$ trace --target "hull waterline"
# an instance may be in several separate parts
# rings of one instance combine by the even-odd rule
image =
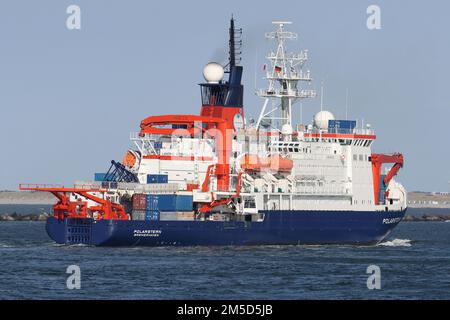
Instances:
[[[374,245],[382,241],[401,220],[405,214],[404,210],[396,212],[343,212],[321,211],[265,211],[265,218],[263,222],[227,221],[143,221],[99,220],[74,218],[61,220],[51,217],[47,220],[46,229],[49,236],[56,242],[60,244],[83,244],[99,246],[217,246],[240,245],[323,245],[327,244]]]

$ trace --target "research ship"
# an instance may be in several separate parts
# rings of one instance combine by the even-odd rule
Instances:
[[[293,107],[303,100],[316,97],[316,91],[311,88],[312,74],[305,68],[309,52],[289,53],[286,42],[299,38],[297,34],[288,30],[290,22],[276,21],[272,32],[265,33],[265,37],[274,42],[274,49],[265,57],[269,60],[263,68],[268,86],[255,93],[262,98],[261,112],[255,120],[247,119],[244,113],[244,88],[242,82],[243,69],[241,65],[242,29],[236,28],[232,18],[229,30],[229,58],[226,66],[210,61],[203,70],[205,82],[200,84],[201,104],[200,114],[149,116],[141,121],[139,131],[130,135],[131,144],[122,161],[112,161],[108,172],[94,174],[94,181],[78,181],[71,187],[56,185],[21,184],[19,189],[51,192],[58,199],[46,224],[46,230],[51,239],[60,244],[83,244],[101,246],[191,246],[258,245],[374,245],[382,241],[402,219],[407,208],[406,191],[394,178],[404,163],[402,154],[375,154],[370,151],[376,138],[373,129],[354,120],[336,119],[331,112],[321,108],[309,124],[295,123],[292,116]]]

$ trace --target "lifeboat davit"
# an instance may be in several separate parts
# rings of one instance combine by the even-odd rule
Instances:
[[[292,160],[283,157],[279,155],[275,155],[267,157],[260,157],[256,155],[246,155],[241,161],[241,168],[247,171],[252,171],[257,172],[262,171],[285,172],[289,172],[293,169],[293,164]]]

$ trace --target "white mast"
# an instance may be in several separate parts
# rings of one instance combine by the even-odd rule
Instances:
[[[265,98],[264,104],[255,127],[259,130],[261,126],[268,127],[278,130],[285,124],[292,126],[292,105],[300,99],[316,97],[316,92],[313,90],[305,90],[298,87],[298,82],[301,81],[311,82],[310,70],[304,71],[302,69],[304,64],[307,60],[308,50],[303,50],[299,54],[287,53],[285,46],[285,39],[294,40],[298,38],[298,34],[284,30],[285,25],[291,24],[291,22],[276,21],[272,23],[278,26],[276,31],[264,34],[266,38],[277,40],[277,51],[269,53],[266,58],[271,62],[266,71],[266,78],[269,83],[268,89],[261,89],[256,92],[258,96]],[[275,104],[277,106],[270,111],[266,111],[268,104],[270,98],[277,98],[281,100]]]

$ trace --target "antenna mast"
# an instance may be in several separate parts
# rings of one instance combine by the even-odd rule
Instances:
[[[292,105],[300,99],[316,97],[316,92],[313,90],[305,90],[298,87],[298,81],[310,82],[312,79],[309,70],[303,71],[303,67],[308,58],[308,50],[303,50],[298,54],[286,53],[285,40],[297,40],[298,34],[284,30],[285,25],[291,24],[291,22],[276,21],[272,24],[277,25],[276,31],[266,33],[265,38],[276,40],[277,44],[276,52],[270,52],[266,57],[270,62],[270,67],[267,68],[266,75],[269,85],[267,89],[261,89],[256,92],[258,96],[265,98],[264,104],[256,125],[256,129],[271,127],[278,130],[285,124],[292,126]],[[276,107],[269,111],[266,111],[269,100],[275,98],[281,100]]]
[[[234,19],[232,15],[230,22],[229,35],[229,61],[226,67],[229,73],[232,69],[234,67],[241,62],[241,58],[242,50],[241,52],[242,44],[242,28],[235,28]]]

